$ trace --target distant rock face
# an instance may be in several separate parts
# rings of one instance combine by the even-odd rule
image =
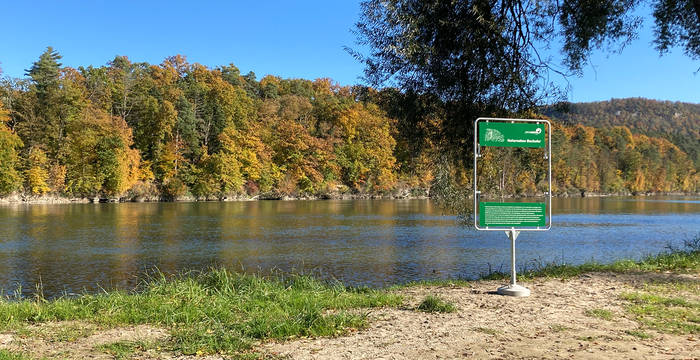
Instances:
[[[56,195],[44,195],[38,196],[15,193],[4,197],[0,197],[0,203],[11,204],[19,203],[38,204],[51,204],[74,203],[86,203],[91,201],[87,198],[79,198],[67,197]]]

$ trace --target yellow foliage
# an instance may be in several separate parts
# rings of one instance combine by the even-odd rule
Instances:
[[[48,160],[44,151],[37,147],[30,148],[28,169],[25,171],[25,175],[28,187],[31,193],[35,195],[41,195],[47,193],[51,190],[48,184],[48,172],[46,168]]]
[[[345,143],[341,165],[344,169],[346,178],[355,188],[359,188],[366,184],[374,191],[386,191],[392,188],[396,182],[395,168],[396,160],[393,154],[396,142],[392,133],[392,126],[394,122],[383,114],[376,105],[371,104],[367,105],[357,103],[352,106],[340,115],[338,122],[343,130]]]
[[[138,150],[130,148],[133,144],[131,129],[122,118],[111,116],[103,110],[90,106],[84,109],[81,117],[72,123],[68,130],[68,151],[66,169],[67,190],[75,194],[92,195],[103,193],[109,196],[120,196],[132,187],[139,179],[143,177],[140,171],[140,155]]]
[[[48,174],[46,170],[36,167],[32,167],[26,171],[27,180],[31,193],[37,195],[41,195],[46,193],[50,191],[50,188],[47,183]]]
[[[3,125],[4,127],[4,124],[10,121],[9,112],[9,111],[5,109],[4,105],[1,100],[0,103],[0,125]]]
[[[52,192],[59,193],[64,191],[65,189],[66,171],[66,167],[57,163],[52,163],[49,168],[50,188]]]

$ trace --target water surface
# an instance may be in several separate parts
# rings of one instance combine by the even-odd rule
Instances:
[[[314,272],[318,276],[337,279],[352,285],[382,286],[416,280],[460,277],[473,278],[492,270],[509,271],[509,241],[502,232],[479,232],[457,225],[454,216],[445,215],[430,200],[352,200],[348,201],[291,201],[26,205],[0,206],[0,288],[6,295],[20,287],[25,295],[33,292],[37,283],[41,283],[46,296],[135,285],[140,274],[155,267],[167,273],[220,265],[247,272],[294,271]],[[554,261],[576,263],[592,260],[607,262],[622,258],[636,258],[660,252],[700,233],[700,197],[645,198],[560,198],[553,201],[553,228],[548,232],[522,233],[517,242],[518,265],[523,266]]]

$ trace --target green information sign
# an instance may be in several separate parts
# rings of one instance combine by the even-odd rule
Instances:
[[[515,227],[526,226],[530,227],[545,226],[545,215],[546,203],[513,203],[491,202],[479,202],[479,223],[481,226],[500,227]]]
[[[482,122],[478,122],[479,132],[479,145],[484,146],[511,147],[520,147],[545,148],[545,127],[543,123],[520,123],[498,122]]]

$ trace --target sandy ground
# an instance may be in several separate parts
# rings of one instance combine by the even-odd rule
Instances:
[[[529,298],[516,298],[501,296],[494,292],[502,283],[492,281],[476,282],[470,287],[442,287],[410,288],[402,291],[411,302],[403,309],[380,309],[371,314],[372,321],[368,329],[340,338],[307,339],[290,342],[265,344],[262,348],[270,353],[293,359],[455,359],[459,358],[534,359],[696,359],[700,358],[700,340],[696,336],[663,334],[643,329],[654,338],[642,340],[625,332],[640,329],[640,325],[627,314],[619,294],[649,281],[663,281],[678,276],[658,274],[633,275],[593,274],[569,280],[544,280],[524,284],[533,292]],[[424,296],[434,294],[454,303],[458,309],[456,313],[432,314],[412,310]],[[608,309],[614,314],[611,320],[604,320],[586,315],[586,309]],[[685,276],[680,281],[700,282],[698,276]],[[683,294],[698,301],[700,294]]]
[[[625,310],[625,301],[618,298],[622,292],[638,290],[644,283],[674,280],[699,284],[700,276],[663,274],[618,275],[613,274],[591,274],[568,280],[540,280],[523,284],[532,290],[532,296],[525,298],[514,298],[497,295],[494,291],[503,283],[491,281],[474,282],[470,286],[414,287],[401,290],[407,302],[401,309],[371,309],[369,327],[338,338],[301,339],[283,342],[269,342],[259,345],[257,350],[274,358],[291,359],[456,359],[460,358],[531,359],[700,359],[700,338],[696,335],[677,335],[665,334],[641,327]],[[37,358],[109,359],[114,357],[98,349],[99,345],[121,341],[155,341],[167,339],[167,331],[147,326],[101,330],[94,325],[75,323],[41,324],[51,336],[44,338],[40,336],[24,337],[20,334],[0,334],[0,347],[23,352]],[[415,307],[428,294],[436,295],[455,304],[458,310],[452,314],[416,312]],[[180,359],[189,358],[152,350],[133,355],[138,359]],[[590,309],[606,309],[614,314],[609,321],[585,314]],[[58,340],[53,326],[68,329],[69,339]],[[699,301],[700,294],[693,292],[683,292],[673,295]],[[641,339],[627,332],[641,330],[653,338]],[[205,357],[212,360],[220,357]]]

